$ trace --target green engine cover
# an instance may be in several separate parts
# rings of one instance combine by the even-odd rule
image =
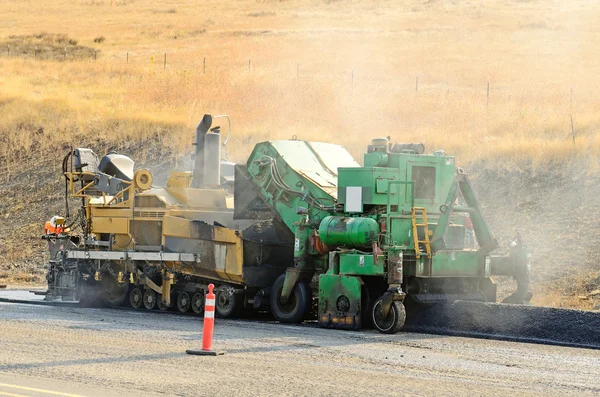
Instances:
[[[333,246],[340,245],[355,247],[367,246],[375,242],[380,231],[379,226],[376,220],[371,218],[359,217],[354,218],[350,217],[328,216],[323,219],[319,226],[319,235],[324,244]]]

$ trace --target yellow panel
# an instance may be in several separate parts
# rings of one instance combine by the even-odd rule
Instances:
[[[227,208],[225,191],[221,189],[196,189],[188,188],[170,187],[165,190],[178,200],[190,207],[213,209],[222,209]]]
[[[243,247],[241,239],[235,244],[229,245],[228,246],[226,261],[226,269],[229,275],[238,275],[241,279],[243,267]]]
[[[130,218],[132,213],[131,209],[128,207],[125,208],[121,207],[121,208],[109,206],[103,207],[104,206],[98,207],[90,206],[91,217],[104,217],[109,218],[107,217],[118,218]]]
[[[171,216],[165,216],[163,219],[163,234],[168,236],[188,238],[192,238],[190,231],[190,220],[183,218]],[[213,227],[214,231],[214,241],[225,243],[236,243],[241,240],[234,230],[222,227]]]
[[[189,188],[191,185],[193,177],[193,173],[189,171],[175,171],[171,172],[170,176],[167,182],[167,188]]]
[[[235,230],[229,229],[222,227],[216,227],[214,228],[215,232],[215,241],[219,242],[230,243],[235,243],[239,241],[240,241],[240,237],[237,235]]]
[[[133,249],[135,243],[131,236],[127,234],[115,234],[114,237],[114,242],[113,249],[119,251],[124,250]],[[127,265],[127,262],[124,263]]]
[[[129,218],[93,217],[92,220],[92,232],[96,233],[127,234],[129,230]]]
[[[191,238],[189,222],[188,219],[169,216],[164,216],[163,221],[163,235],[176,237]]]

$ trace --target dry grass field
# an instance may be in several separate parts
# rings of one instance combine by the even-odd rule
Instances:
[[[175,161],[190,148],[194,126],[204,113],[228,113],[233,119],[233,135],[227,150],[231,159],[239,161],[261,140],[292,137],[336,141],[348,147],[358,158],[371,137],[391,135],[394,141],[416,141],[455,154],[476,180],[482,168],[493,176],[513,175],[520,188],[504,198],[501,188],[480,177],[478,182],[484,204],[501,236],[512,230],[506,219],[521,222],[538,255],[537,302],[542,304],[593,307],[593,298],[579,299],[597,285],[589,282],[599,275],[600,233],[588,210],[597,200],[600,145],[600,81],[598,49],[600,45],[600,3],[590,0],[415,1],[371,0],[241,0],[237,1],[147,0],[0,0],[0,185],[0,216],[12,224],[14,238],[0,241],[0,263],[19,262],[25,254],[40,258],[41,242],[22,238],[41,231],[41,220],[61,205],[61,186],[58,165],[68,146],[92,146],[99,154],[112,147],[129,152],[142,162]],[[541,277],[546,262],[552,263],[552,278]],[[568,190],[561,190],[555,179],[569,181]],[[583,220],[593,228],[579,237]],[[576,218],[554,216],[579,210]],[[552,250],[564,251],[559,263]],[[551,202],[537,191],[553,196]],[[573,143],[571,117],[576,135]]]

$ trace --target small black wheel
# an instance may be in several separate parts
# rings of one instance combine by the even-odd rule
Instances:
[[[157,298],[156,294],[153,290],[149,289],[148,289],[144,292],[143,297],[143,299],[144,307],[149,310],[151,310],[155,308],[157,303]]]
[[[184,292],[180,292],[177,297],[177,308],[179,312],[183,313],[187,312],[190,308],[191,299],[190,298],[188,293]]]
[[[141,288],[136,287],[131,289],[129,296],[129,300],[131,307],[137,309],[141,307],[143,303],[143,295],[140,289]]]
[[[205,296],[203,292],[197,292],[192,296],[191,303],[191,308],[194,313],[198,314],[202,314],[204,311],[205,300]]]
[[[232,317],[235,313],[238,306],[237,302],[237,298],[235,292],[232,288],[225,288],[218,291],[216,295],[215,310],[217,315],[221,317],[227,318]]]
[[[162,295],[158,297],[157,301],[157,305],[160,311],[166,311],[170,309],[171,307],[171,305],[167,305],[162,299]]]
[[[381,310],[382,304],[382,298],[380,297],[374,304],[372,310],[372,318],[374,327],[381,333],[390,334],[394,334],[400,331],[404,325],[406,317],[406,314],[404,306],[401,301],[393,301],[387,317],[383,318]]]
[[[301,323],[310,305],[312,296],[309,286],[303,281],[299,281],[290,295],[286,303],[281,302],[281,295],[285,278],[285,274],[282,274],[275,282],[272,288],[270,300],[271,311],[276,320],[286,323]]]

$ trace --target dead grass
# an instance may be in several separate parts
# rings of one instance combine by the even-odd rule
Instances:
[[[567,308],[574,308],[584,310],[597,309],[600,305],[600,273],[596,270],[584,270],[573,277],[569,277],[569,281],[565,280],[561,283],[545,284],[536,285],[533,290],[534,296],[532,303],[539,306]]]
[[[31,272],[25,271],[18,271],[7,273],[0,273],[0,285],[6,285],[11,288],[19,286],[46,286],[45,271],[39,269]]]
[[[5,40],[0,42],[0,47],[5,53],[5,57],[21,58],[25,58],[37,60],[62,60],[60,61],[75,60],[92,59],[97,56],[97,50],[89,47],[78,45],[78,41],[63,34],[38,33],[30,35],[11,35]]]
[[[103,61],[75,61],[62,64],[0,58],[0,101],[22,100],[57,104],[77,122],[77,132],[95,134],[93,123],[80,120],[133,119],[155,123],[176,123],[191,129],[204,112],[227,113],[233,118],[235,129],[230,152],[241,159],[258,139],[298,137],[342,142],[358,155],[372,136],[391,135],[397,140],[424,142],[431,149],[442,148],[459,156],[462,164],[482,159],[500,159],[502,165],[563,163],[583,155],[593,158],[600,153],[600,142],[597,138],[599,114],[594,52],[600,42],[594,17],[600,10],[594,3],[552,4],[543,1],[472,4],[414,1],[399,4],[390,1],[284,2],[243,1],[234,3],[213,1],[185,3],[156,0],[147,2],[84,1],[57,1],[43,16],[45,29],[62,33],[43,36],[70,40],[89,49],[103,47]],[[34,37],[42,18],[32,4],[21,4],[15,9],[13,28],[0,27],[0,35]],[[2,135],[19,134],[25,124],[19,121],[33,117],[28,109],[14,109],[0,131]],[[7,151],[27,149],[32,137],[13,137]],[[570,113],[573,109],[577,140],[575,146],[571,142]],[[42,114],[30,127],[50,129]],[[130,139],[140,128],[127,133],[111,136],[107,139]],[[60,139],[69,142],[73,136],[61,128]],[[182,150],[190,138],[174,137]],[[167,71],[163,71],[163,53],[167,53]],[[486,97],[487,81],[491,84],[489,103]],[[0,4],[0,12],[11,5],[11,1]],[[204,57],[207,61],[206,74],[202,74]],[[110,46],[96,41],[102,36]]]

